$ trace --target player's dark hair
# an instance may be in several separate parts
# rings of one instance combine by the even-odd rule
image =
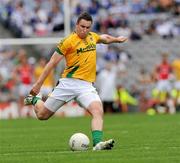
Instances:
[[[92,17],[89,13],[85,12],[81,13],[78,17],[77,22],[78,23],[83,19],[87,21],[91,21],[93,24],[93,20]]]

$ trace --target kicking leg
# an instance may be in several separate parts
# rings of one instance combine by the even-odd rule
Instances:
[[[27,105],[34,105],[34,110],[36,115],[39,120],[46,120],[50,118],[62,105],[64,105],[65,102],[63,101],[57,100],[51,97],[50,97],[45,101],[47,102],[42,101],[40,97],[30,95],[28,96],[24,99],[24,104]]]

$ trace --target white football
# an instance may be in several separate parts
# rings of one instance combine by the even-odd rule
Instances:
[[[90,141],[89,140],[88,136],[84,135],[86,134],[80,133],[76,133],[74,134],[70,137],[69,144],[71,150],[74,151],[83,151],[88,149]]]

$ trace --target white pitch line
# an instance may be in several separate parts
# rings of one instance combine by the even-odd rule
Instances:
[[[36,151],[30,151],[26,152],[19,152],[5,153],[0,154],[0,156],[7,156],[12,155],[10,156],[15,155],[21,155],[19,154],[27,155],[35,153],[36,154],[54,154],[56,153],[59,154],[57,153],[62,154],[67,154],[74,153],[78,153],[87,152],[85,151],[57,151],[53,152],[49,151],[44,151],[40,152]]]

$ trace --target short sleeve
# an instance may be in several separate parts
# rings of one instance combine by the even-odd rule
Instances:
[[[100,37],[100,35],[96,33],[92,32],[94,39],[95,37],[96,43],[99,41]]]
[[[55,52],[57,52],[61,55],[66,55],[68,50],[69,50],[71,45],[68,39],[62,39],[58,45],[57,46],[55,50],[57,51]]]

